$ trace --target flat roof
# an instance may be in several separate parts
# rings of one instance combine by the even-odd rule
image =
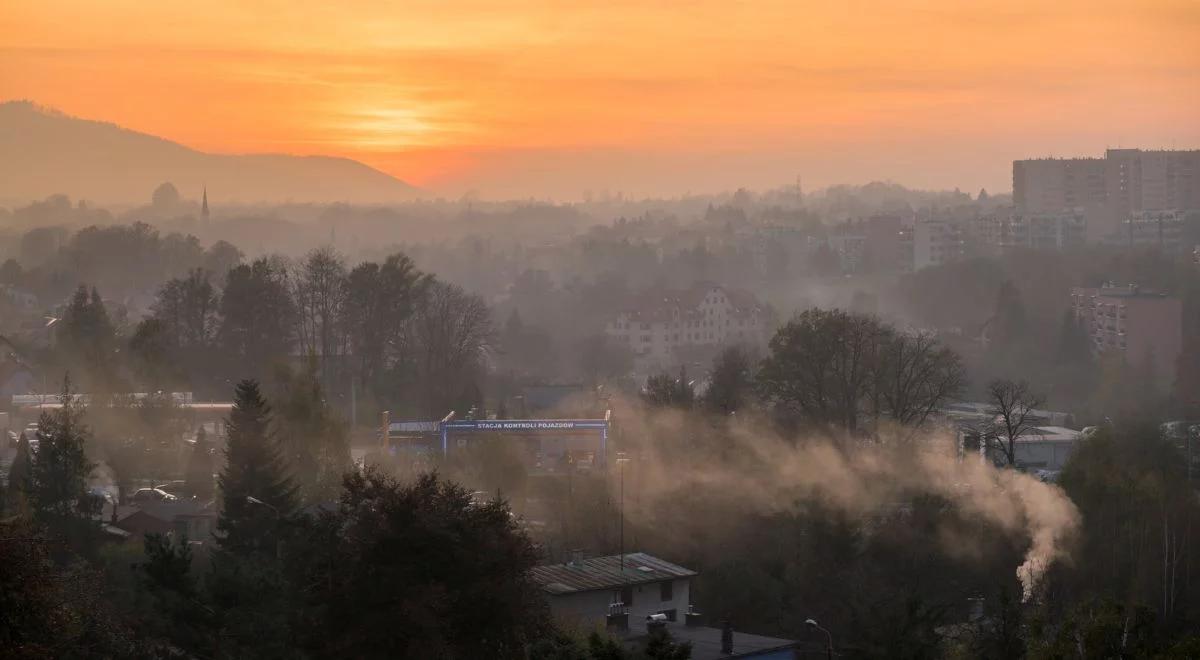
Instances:
[[[696,572],[644,553],[637,552],[624,554],[624,571],[620,555],[584,559],[579,562],[538,566],[532,569],[531,576],[550,595],[561,595],[662,581],[671,579],[696,576]]]

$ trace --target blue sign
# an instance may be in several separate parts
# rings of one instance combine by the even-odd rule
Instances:
[[[602,430],[607,428],[607,422],[603,420],[457,420],[443,424],[443,429],[455,431],[546,431],[583,430]]]
[[[441,435],[443,455],[447,455],[449,447],[448,436],[451,432],[555,432],[585,430],[598,432],[600,436],[600,458],[603,463],[606,450],[609,423],[603,419],[552,420],[458,420],[441,423]]]

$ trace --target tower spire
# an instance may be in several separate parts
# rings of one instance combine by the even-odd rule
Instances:
[[[207,221],[209,218],[209,209],[207,199],[207,195],[206,184],[203,189],[202,206],[201,212],[202,220]]]

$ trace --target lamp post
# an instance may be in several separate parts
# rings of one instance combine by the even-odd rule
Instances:
[[[832,660],[833,656],[833,647],[832,636],[829,631],[818,624],[814,619],[808,618],[805,623],[811,627],[824,632],[827,638],[827,659]]]
[[[253,496],[247,495],[244,499],[245,502],[252,505],[265,508],[271,511],[278,523],[284,523],[284,516],[277,507],[271,504]],[[283,542],[277,536],[275,546],[277,558],[282,558],[283,550]]]

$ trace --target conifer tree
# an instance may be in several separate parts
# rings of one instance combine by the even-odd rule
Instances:
[[[68,375],[65,379],[58,410],[42,412],[37,433],[38,445],[32,453],[32,465],[30,483],[30,498],[33,506],[35,519],[60,532],[73,533],[98,524],[94,520],[103,502],[88,491],[88,481],[95,466],[86,456],[85,447],[91,435],[90,430],[83,422],[84,409],[74,400]]]
[[[9,470],[6,487],[4,508],[8,515],[24,515],[28,513],[28,497],[30,489],[32,476],[32,458],[29,440],[26,434],[22,433],[19,440],[15,456]]]
[[[227,422],[228,436],[225,467],[218,478],[222,508],[217,524],[220,548],[235,554],[245,555],[258,551],[272,552],[272,539],[280,524],[296,510],[296,489],[287,473],[286,464],[275,437],[270,407],[262,396],[257,381],[245,380],[236,385],[234,407]]]

